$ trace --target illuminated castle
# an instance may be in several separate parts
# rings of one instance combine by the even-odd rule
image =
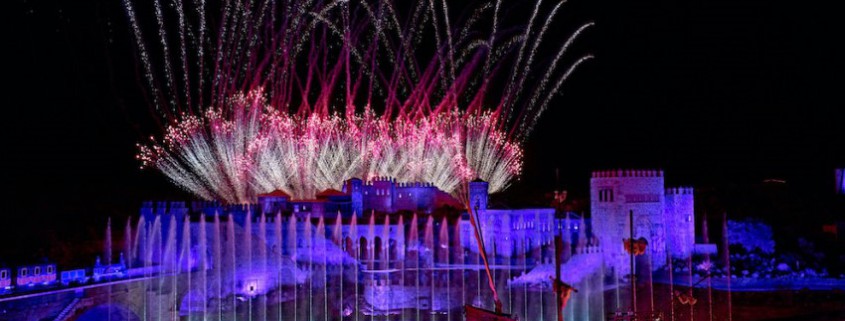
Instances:
[[[316,217],[327,215],[332,216],[339,212],[345,218],[353,216],[361,217],[366,213],[373,211],[380,213],[393,213],[405,211],[428,214],[438,207],[449,205],[455,207],[460,207],[459,203],[446,193],[440,190],[430,183],[422,182],[403,183],[387,177],[378,177],[370,181],[366,181],[356,178],[349,179],[343,183],[341,191],[330,189],[325,190],[315,195],[315,199],[299,200],[292,200],[288,194],[280,190],[258,195],[258,202],[262,213],[274,214],[278,212],[291,212],[303,216],[307,214]]]
[[[686,257],[691,254],[695,243],[694,196],[693,189],[688,187],[677,187],[665,188],[663,170],[608,170],[593,172],[590,183],[591,212],[594,232],[603,248],[606,266],[614,268],[621,276],[629,272],[629,254],[624,250],[623,239],[630,237],[630,213],[633,213],[634,238],[644,237],[648,241],[647,254],[652,255],[652,262],[665,262],[667,252],[676,257]],[[659,264],[652,266],[656,269]]]
[[[694,195],[692,187],[665,187],[663,173],[659,170],[612,170],[593,172],[590,184],[591,216],[587,219],[583,215],[558,213],[554,208],[488,209],[488,183],[477,179],[469,183],[469,202],[478,216],[483,241],[491,255],[503,258],[521,256],[528,253],[553,251],[555,235],[564,235],[570,254],[587,253],[599,253],[606,265],[621,275],[627,274],[629,258],[622,245],[623,239],[630,237],[629,213],[633,210],[634,238],[644,237],[648,242],[648,252],[656,270],[665,261],[668,253],[676,257],[686,257],[693,253],[695,237],[694,221]],[[340,190],[328,189],[316,194],[314,199],[298,200],[279,190],[259,195],[255,204],[225,206],[212,202],[194,202],[189,208],[182,203],[164,204],[146,203],[140,212],[150,221],[161,215],[174,215],[178,222],[191,213],[203,212],[208,216],[224,214],[231,215],[238,224],[243,226],[248,218],[254,221],[263,213],[271,217],[277,214],[294,217],[302,223],[318,218],[332,220],[339,214],[345,219],[359,220],[358,231],[352,233],[345,222],[340,238],[347,238],[348,234],[369,235],[365,227],[372,214],[416,213],[425,217],[438,208],[449,206],[459,211],[463,206],[448,194],[429,183],[402,183],[390,178],[379,177],[370,181],[353,178],[344,182]],[[467,211],[457,221],[461,247],[471,253],[478,249]],[[391,227],[385,238],[394,239],[397,245],[405,244],[395,227]],[[393,218],[390,224],[395,225],[399,219]],[[169,219],[161,221],[166,226]]]

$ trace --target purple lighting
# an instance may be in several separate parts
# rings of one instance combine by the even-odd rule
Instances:
[[[56,311],[84,311],[83,316],[122,311],[133,320],[194,319],[324,320],[385,317],[412,320],[460,319],[465,304],[493,310],[492,292],[466,213],[437,206],[437,197],[414,205],[434,209],[431,213],[374,210],[387,208],[383,199],[361,198],[362,214],[341,206],[369,188],[386,190],[380,196],[397,195],[403,188],[425,186],[384,179],[379,186],[347,181],[343,190],[323,194],[322,207],[335,209],[333,214],[313,208],[295,210],[298,201],[281,192],[259,196],[259,204],[223,205],[211,202],[144,204],[137,222],[126,227],[130,254],[120,256],[119,263],[96,261],[90,279],[85,270],[62,270],[60,282],[27,282],[34,274],[56,273],[55,268],[19,267],[28,271],[0,299],[0,306],[30,313],[24,302],[30,297],[55,296]],[[567,320],[610,320],[612,315],[636,314],[699,320],[703,318],[726,319],[732,315],[730,294],[799,287],[821,292],[844,286],[844,279],[832,277],[823,269],[788,256],[775,256],[769,226],[755,221],[724,221],[723,233],[737,253],[726,253],[691,228],[693,188],[664,188],[660,171],[612,171],[594,175],[590,189],[598,196],[589,216],[546,208],[508,209],[489,208],[485,182],[473,181],[468,198],[478,201],[478,220],[494,283],[506,311],[523,319],[555,319],[552,280],[556,274],[555,255],[560,255],[561,280],[576,289],[562,313]],[[632,229],[622,221],[607,220],[615,215],[622,216],[630,208],[637,208],[633,220],[634,239],[644,239],[636,257],[615,255]],[[112,304],[108,311],[77,306],[104,297],[102,293],[118,293],[102,305]],[[554,238],[562,235],[561,252],[556,252]],[[79,300],[65,300],[62,293],[77,293]],[[802,239],[801,246],[811,250],[814,244]],[[722,255],[730,257],[730,267],[721,262]],[[700,236],[704,243],[690,243],[694,236]],[[607,239],[602,238],[618,231],[620,224],[622,233]],[[632,282],[637,288],[636,298],[630,292]]]

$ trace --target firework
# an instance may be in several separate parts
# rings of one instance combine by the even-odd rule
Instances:
[[[464,179],[479,177],[489,182],[491,193],[505,189],[522,170],[522,143],[559,87],[588,55],[575,60],[568,68],[557,68],[568,48],[589,23],[576,30],[556,51],[552,63],[540,64],[534,59],[560,5],[554,5],[547,16],[541,17],[542,2],[537,3],[521,33],[499,31],[502,2],[466,9],[468,20],[455,19],[446,3],[417,2],[402,10],[390,2],[238,1],[222,3],[218,19],[206,19],[207,3],[200,1],[162,7],[158,0],[148,9],[156,28],[145,29],[139,11],[130,0],[124,1],[152,97],[151,101],[164,120],[163,135],[139,146],[142,165],[160,170],[177,185],[203,198],[235,203],[253,202],[256,194],[281,188],[296,198],[309,198],[322,189],[337,188],[347,178],[389,176],[401,181],[428,181],[446,192],[455,192]],[[529,76],[530,70],[543,70],[535,84]],[[145,40],[151,29],[159,42]],[[492,18],[492,28],[477,23]]]

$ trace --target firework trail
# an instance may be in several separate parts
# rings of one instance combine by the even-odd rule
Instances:
[[[178,186],[202,198],[234,203],[253,202],[256,194],[281,189],[297,198],[307,198],[322,190],[339,187],[345,179],[389,176],[401,181],[428,181],[446,192],[457,192],[462,181],[476,176],[489,182],[491,193],[505,189],[522,170],[522,143],[562,84],[589,55],[576,59],[566,69],[559,66],[572,42],[593,23],[581,25],[555,53],[552,63],[537,61],[536,56],[561,3],[545,8],[542,2],[534,3],[526,29],[516,34],[499,30],[506,9],[500,1],[469,8],[447,6],[446,0],[422,0],[410,4],[385,1],[225,1],[220,5],[199,0],[166,3],[156,0],[150,8],[137,7],[131,0],[123,0],[154,106],[165,123],[162,136],[139,145],[138,156],[144,167],[157,168]],[[536,82],[530,74],[534,70],[544,70]],[[493,29],[478,22],[492,20]]]

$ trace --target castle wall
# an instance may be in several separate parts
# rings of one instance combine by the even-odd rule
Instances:
[[[319,217],[323,217],[326,213],[326,207],[327,203],[319,201],[292,201],[291,204],[294,215],[298,217],[304,218],[309,216],[315,218]],[[333,207],[331,213],[333,218],[337,212],[337,208]]]
[[[488,209],[484,211],[479,211],[480,227],[484,244],[489,254],[504,257],[513,257],[544,246],[553,250],[553,243],[555,232],[554,209],[548,208],[541,209],[520,209],[516,210],[494,209]],[[478,248],[472,227],[468,220],[461,220],[461,241],[463,247],[474,253],[478,253]]]
[[[378,177],[373,180],[366,183],[364,187],[364,194],[363,198],[364,202],[363,207],[364,211],[373,210],[380,212],[385,212],[389,213],[394,211],[393,207],[396,194],[395,185],[395,179],[384,177]]]
[[[287,197],[269,197],[259,197],[258,202],[261,208],[262,212],[267,215],[272,215],[286,210],[288,201]]]
[[[421,213],[431,213],[434,208],[435,202],[434,198],[436,189],[433,184],[429,183],[414,182],[412,183],[397,183],[394,210],[399,211],[403,211],[403,210]]]

